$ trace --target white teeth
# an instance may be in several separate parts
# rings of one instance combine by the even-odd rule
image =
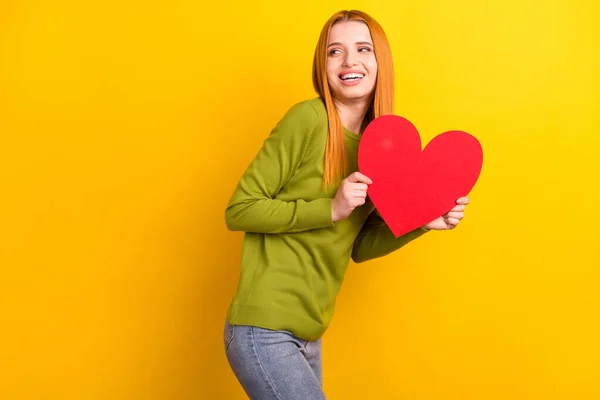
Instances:
[[[364,74],[356,73],[349,73],[347,74],[343,74],[341,77],[342,80],[359,78],[363,78],[364,76]]]

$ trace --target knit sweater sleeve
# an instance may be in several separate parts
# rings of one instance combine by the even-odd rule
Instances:
[[[225,221],[229,230],[259,233],[291,233],[333,226],[332,217],[332,199],[326,197],[308,200],[302,199],[291,201],[284,201],[276,198],[277,194],[285,185],[299,167],[312,135],[320,121],[314,108],[303,101],[290,108],[273,129],[240,179],[230,199],[225,211]]]
[[[384,256],[400,248],[428,232],[429,231],[422,228],[418,228],[401,236],[396,238],[377,210],[373,210],[364,224],[355,240],[351,256],[354,262],[359,263]]]

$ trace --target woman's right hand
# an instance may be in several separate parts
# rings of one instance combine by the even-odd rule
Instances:
[[[354,172],[342,181],[332,202],[332,221],[335,222],[342,220],[348,217],[356,207],[363,205],[366,201],[367,191],[368,185],[372,184],[371,179],[359,172]]]

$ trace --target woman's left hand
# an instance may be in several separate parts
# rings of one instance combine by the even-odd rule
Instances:
[[[454,229],[464,217],[464,212],[467,204],[469,204],[469,199],[466,197],[461,197],[456,201],[456,205],[450,211],[443,215],[430,222],[424,226],[425,229],[434,230],[447,230]]]

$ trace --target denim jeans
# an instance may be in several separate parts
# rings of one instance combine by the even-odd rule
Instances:
[[[251,400],[325,400],[322,383],[321,339],[314,341],[308,341],[297,338],[291,332],[270,330],[252,326],[232,325],[226,320],[224,332],[224,343],[227,359],[237,379]]]

